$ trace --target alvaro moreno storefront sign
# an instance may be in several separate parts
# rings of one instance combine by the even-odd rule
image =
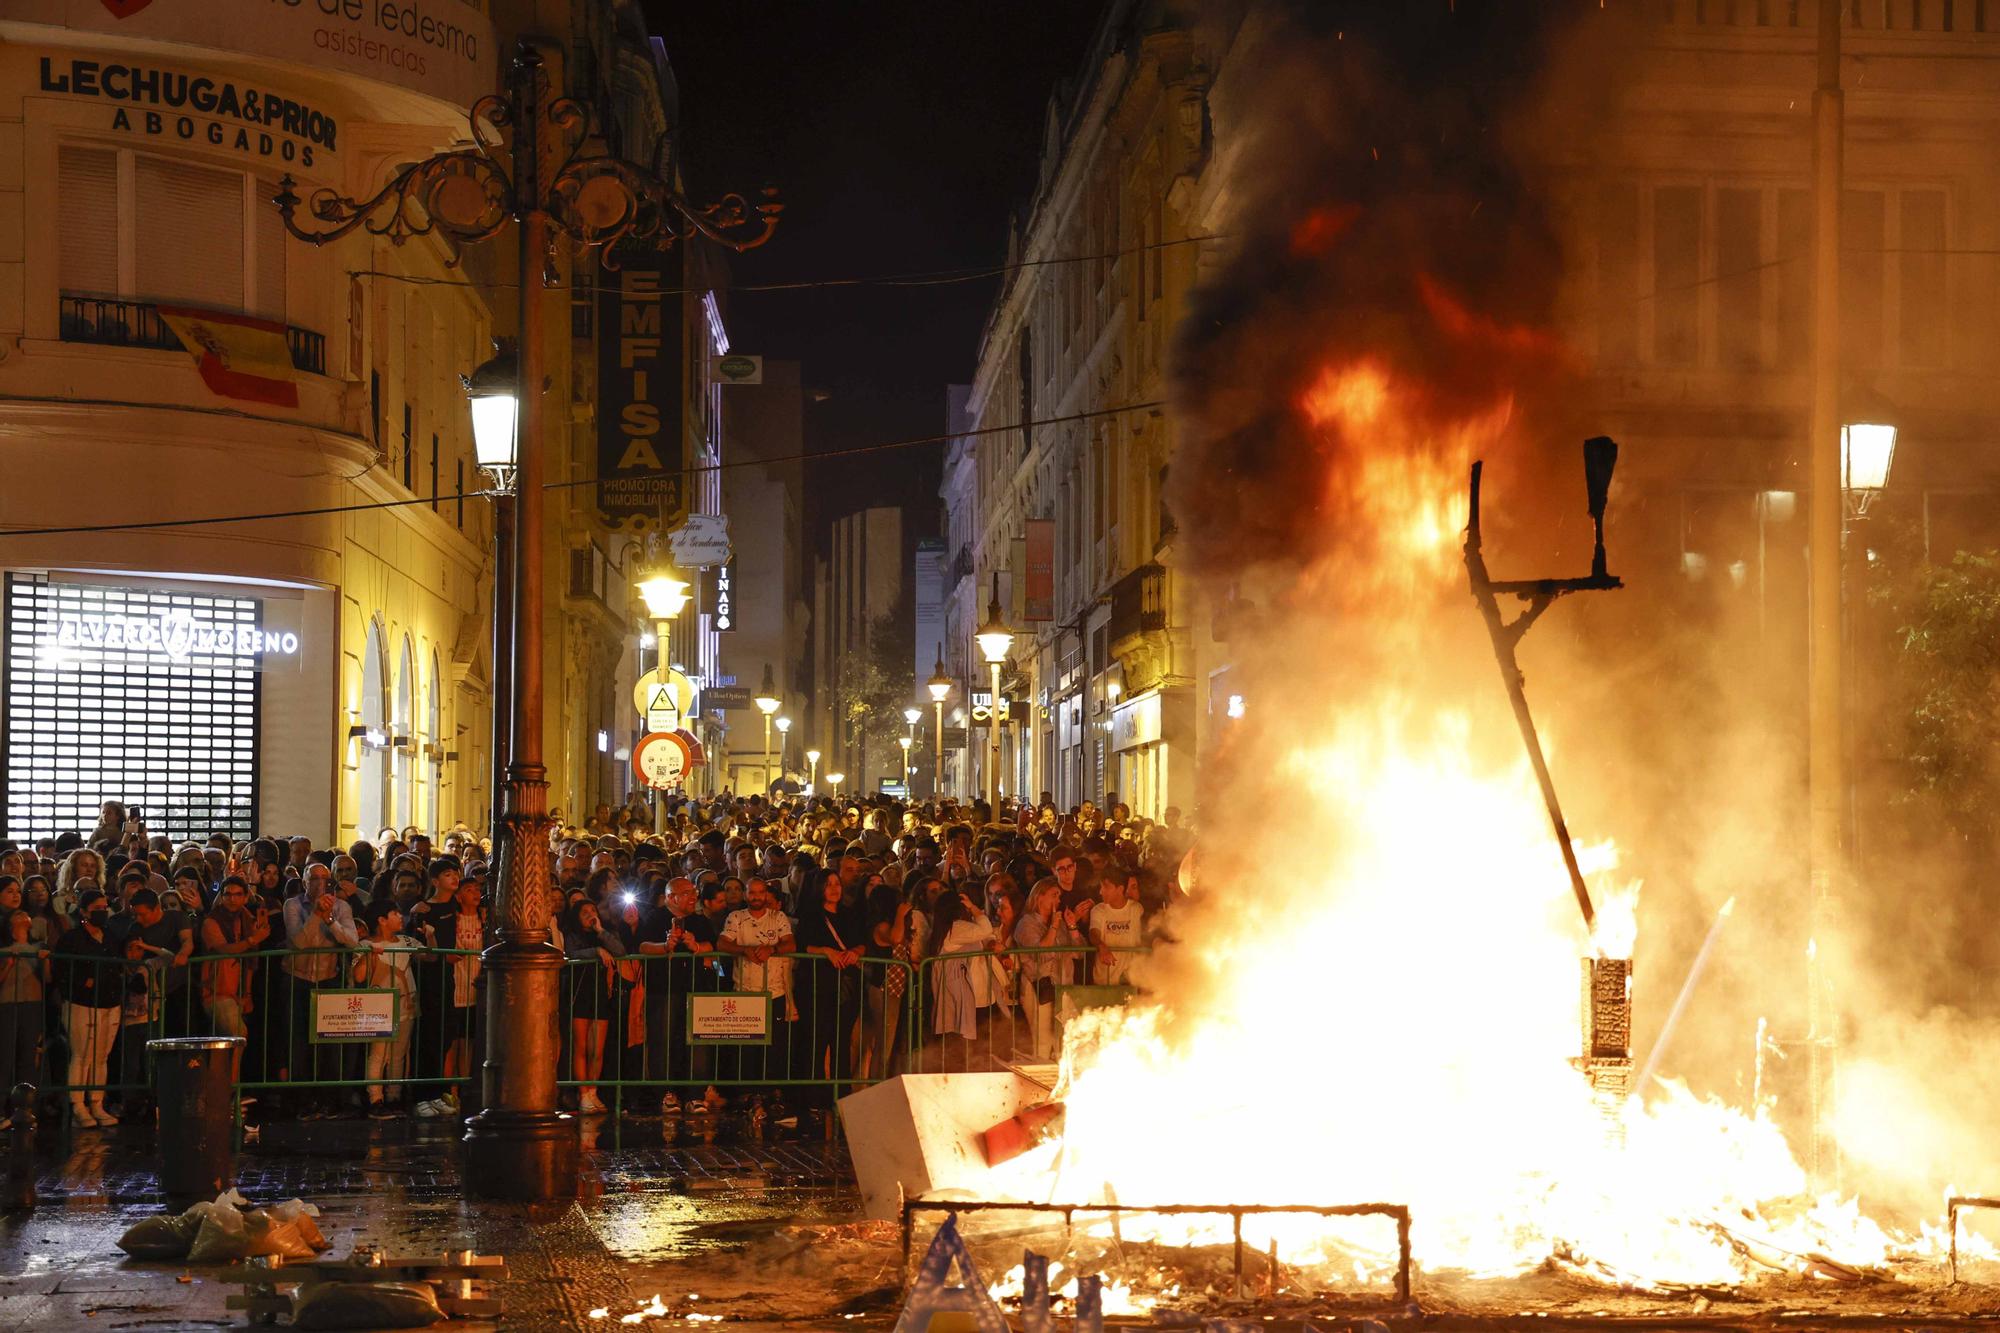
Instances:
[[[374,79],[466,107],[498,86],[495,41],[491,20],[465,0],[0,0],[0,20],[172,43],[282,61]]]

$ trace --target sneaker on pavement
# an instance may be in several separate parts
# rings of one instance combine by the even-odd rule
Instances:
[[[398,1110],[381,1101],[374,1101],[369,1104],[367,1110],[368,1117],[373,1120],[384,1120],[397,1118],[399,1114]]]
[[[414,1114],[419,1117],[433,1118],[448,1114],[448,1109],[440,1100],[435,1099],[422,1102],[415,1107]]]
[[[105,1127],[116,1126],[119,1122],[118,1117],[102,1107],[92,1108],[91,1114],[95,1117],[95,1124]]]

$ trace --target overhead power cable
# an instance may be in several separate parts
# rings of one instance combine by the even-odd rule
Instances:
[[[1039,258],[1006,264],[914,271],[902,273],[764,283],[729,283],[723,286],[664,288],[644,293],[632,293],[587,282],[573,284],[563,289],[578,294],[616,293],[623,299],[636,301],[668,296],[699,295],[718,290],[733,294],[883,286],[935,286],[978,281],[1015,272],[1062,265],[1112,261],[1122,257],[1205,242],[1230,239],[1226,234],[1206,234],[1153,242],[1109,252]],[[481,282],[370,269],[348,270],[350,277],[376,277],[413,285],[464,287],[487,291],[516,291],[518,282]]]
[[[806,452],[693,464],[685,468],[666,468],[622,474],[621,479],[649,476],[688,475],[792,462],[834,460],[921,447],[977,437],[1066,424],[1165,407],[1165,400],[1154,400],[1025,422],[897,440],[814,453]],[[486,490],[444,492],[401,499],[236,514],[98,524],[28,528],[0,528],[0,538],[161,530],[318,517],[484,498],[494,493]],[[562,490],[596,485],[601,478],[591,478],[545,483],[543,490]],[[0,402],[20,400],[0,395]]]

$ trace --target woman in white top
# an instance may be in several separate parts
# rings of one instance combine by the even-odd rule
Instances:
[[[354,985],[364,988],[397,992],[395,1032],[388,1038],[367,1043],[364,1074],[370,1081],[367,1090],[370,1118],[386,1118],[397,1114],[385,1095],[384,1080],[399,1082],[405,1077],[411,1034],[419,1002],[412,965],[413,954],[423,946],[402,934],[403,917],[393,901],[371,905],[365,916],[369,932],[353,962]]]
[[[945,1064],[942,1072],[960,1072],[970,1067],[971,1053],[969,1045],[977,1040],[980,1011],[992,1004],[992,969],[986,957],[954,959],[951,955],[980,953],[991,948],[996,936],[992,924],[965,893],[948,889],[938,900],[926,952],[938,959],[932,969],[933,1030],[942,1041]]]

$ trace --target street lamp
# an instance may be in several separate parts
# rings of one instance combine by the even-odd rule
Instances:
[[[935,718],[934,784],[932,796],[934,801],[942,796],[942,781],[944,705],[952,687],[952,679],[945,671],[940,643],[933,675],[927,683],[927,689],[934,705]]]
[[[1876,496],[1885,488],[1893,461],[1898,432],[1896,425],[1876,422],[1857,422],[1843,425],[1841,433],[1842,484],[1851,517],[1863,517]]]
[[[1006,660],[1014,635],[1004,621],[998,595],[998,570],[992,573],[992,588],[986,621],[974,636],[984,658],[990,667],[992,693],[989,717],[990,747],[989,818],[997,822],[1000,812],[1000,777],[1001,739],[999,716],[1002,666]]]
[[[780,206],[768,196],[753,208],[740,194],[703,208],[687,200],[672,177],[590,148],[591,108],[556,90],[536,42],[526,38],[517,47],[503,92],[482,97],[469,112],[470,144],[402,165],[380,192],[359,201],[320,187],[302,199],[288,173],[273,200],[290,235],[319,246],[361,230],[399,244],[413,236],[435,235],[454,250],[493,238],[513,223],[517,240],[518,340],[512,600],[495,612],[511,630],[500,659],[511,658],[509,750],[504,811],[496,828],[498,940],[481,955],[488,982],[483,1111],[466,1125],[468,1187],[499,1197],[535,1200],[571,1195],[575,1188],[577,1138],[572,1123],[557,1110],[557,1002],[562,953],[550,941],[548,900],[551,892],[546,771],[542,761],[543,678],[544,397],[549,382],[543,343],[549,258],[566,241],[574,255],[624,242],[663,250],[698,232],[739,251],[763,244],[777,226]],[[503,408],[492,392],[476,408],[496,449]]]
[[[656,632],[664,643],[668,624],[688,604],[691,585],[669,561],[652,568],[634,585],[656,626]]]
[[[810,749],[804,752],[809,764],[809,775],[808,786],[816,790],[817,766],[821,758],[821,752],[816,749]]]
[[[668,680],[665,668],[668,661],[671,623],[688,604],[691,584],[673,563],[670,553],[661,555],[658,562],[647,567],[634,585],[654,625],[652,636],[655,648],[655,673],[658,685],[666,685]],[[664,833],[666,828],[666,794],[655,788],[652,794],[656,833]]]
[[[829,783],[834,795],[838,799],[840,786],[844,780],[845,774],[840,772],[829,772]]]
[[[767,795],[770,789],[771,747],[771,733],[773,716],[781,705],[781,699],[777,696],[772,667],[766,662],[758,693],[753,698],[753,703],[763,716],[765,790]]]
[[[792,724],[792,718],[781,716],[775,719],[775,725],[779,733],[779,744],[778,767],[781,780],[785,774],[788,757],[788,734]]]
[[[913,744],[913,737],[909,735],[897,738],[898,744],[902,752],[902,769],[901,778],[907,788],[911,774],[910,757],[910,751]]]
[[[511,697],[512,653],[513,552],[515,536],[514,486],[518,455],[519,367],[513,340],[496,339],[494,356],[460,380],[468,397],[477,465],[491,480],[495,548],[492,700],[505,701]],[[497,842],[500,832],[500,798],[505,786],[509,753],[508,712],[495,706],[492,717],[489,832]]]

